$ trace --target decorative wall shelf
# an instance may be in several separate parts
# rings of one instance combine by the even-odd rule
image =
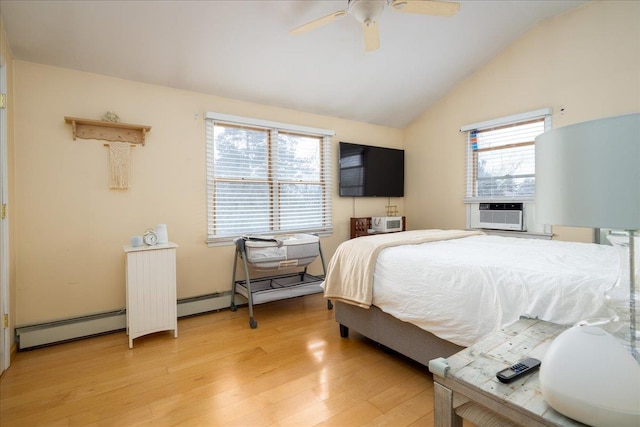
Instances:
[[[142,144],[144,147],[146,133],[151,130],[151,126],[110,122],[99,120],[84,119],[65,116],[65,122],[72,124],[73,139],[79,138],[86,139],[94,139],[112,141],[126,142],[136,144]]]

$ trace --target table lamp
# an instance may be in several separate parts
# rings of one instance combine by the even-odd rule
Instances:
[[[640,114],[636,113],[594,120],[563,127],[546,132],[536,138],[536,221],[544,224],[624,230],[624,239],[611,239],[622,253],[619,280],[603,296],[616,313],[605,322],[582,322],[561,334],[549,347],[541,366],[540,379],[543,396],[550,406],[569,417],[593,426],[640,426],[640,359],[638,355],[639,330],[636,314],[638,274],[638,231],[640,227]],[[608,333],[609,329],[616,331],[615,335]]]

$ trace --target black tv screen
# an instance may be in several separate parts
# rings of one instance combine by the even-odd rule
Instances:
[[[340,152],[340,196],[347,197],[404,197],[404,150],[371,146],[344,142],[340,142],[339,148]]]

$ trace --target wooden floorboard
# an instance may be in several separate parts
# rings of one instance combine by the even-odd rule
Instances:
[[[240,307],[236,313],[228,310],[179,320],[177,340],[170,332],[153,334],[134,339],[134,349],[129,349],[127,335],[123,332],[18,353],[0,383],[0,423],[1,427],[22,426],[379,426],[433,426],[433,382],[425,367],[385,350],[354,332],[348,339],[340,338],[337,324],[322,295],[317,294],[255,306],[258,329],[249,329],[247,307]]]

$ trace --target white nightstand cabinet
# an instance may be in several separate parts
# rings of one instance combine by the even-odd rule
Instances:
[[[143,246],[139,247],[125,246],[124,250],[126,254],[126,302],[127,332],[129,340],[129,348],[133,348],[133,339],[148,334],[173,329],[175,338],[177,338],[177,309],[176,286],[176,244],[170,242],[153,246]]]

